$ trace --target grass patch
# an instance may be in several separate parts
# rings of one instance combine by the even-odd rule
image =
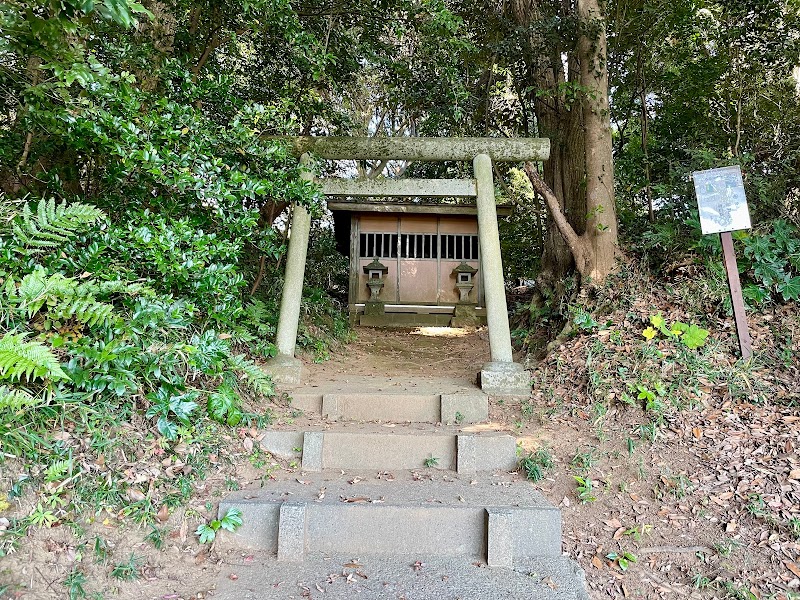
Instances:
[[[554,466],[554,462],[552,454],[547,448],[540,448],[533,452],[529,452],[519,460],[519,469],[530,480],[536,482],[540,481],[545,477],[546,473],[552,470]]]

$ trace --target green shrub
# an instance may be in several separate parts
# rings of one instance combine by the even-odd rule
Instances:
[[[533,452],[529,452],[520,459],[519,466],[520,470],[525,474],[528,479],[537,482],[544,478],[545,474],[554,467],[554,463],[552,455],[547,448],[541,448]]]
[[[173,222],[145,213],[137,215],[148,223],[132,222],[126,226],[94,231],[103,242],[96,246],[81,246],[82,231],[105,220],[102,213],[87,205],[68,206],[41,201],[35,211],[26,204],[1,239],[8,251],[0,256],[0,269],[6,275],[0,298],[0,318],[7,330],[0,339],[0,380],[9,384],[0,388],[0,406],[17,410],[53,397],[93,406],[123,406],[129,413],[137,396],[144,396],[148,405],[144,413],[167,440],[175,439],[203,415],[234,426],[245,416],[240,407],[242,393],[270,396],[273,392],[270,380],[255,364],[233,350],[226,336],[202,326],[208,320],[233,322],[244,310],[240,292],[243,279],[235,266],[236,245],[193,228],[188,218]],[[74,274],[85,249],[103,273],[102,281],[87,270],[76,276],[65,276],[60,267]],[[49,242],[71,246],[71,263],[64,263],[61,252]],[[195,389],[194,380],[204,377],[203,389]],[[33,261],[27,274],[21,265],[27,260]]]
[[[785,302],[800,300],[800,229],[783,219],[772,222],[770,231],[758,230],[748,234],[744,233],[736,234],[744,246],[744,264],[750,283],[744,286],[743,292],[748,301],[760,304],[770,299],[775,300],[779,298]]]

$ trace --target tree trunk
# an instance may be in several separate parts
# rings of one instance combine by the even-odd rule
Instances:
[[[552,288],[575,268],[583,278],[599,283],[614,269],[617,252],[617,233],[612,154],[612,143],[608,97],[607,51],[604,16],[597,0],[575,0],[575,10],[583,25],[577,46],[573,48],[554,48],[551,41],[530,37],[527,57],[529,83],[537,92],[533,104],[538,126],[538,135],[551,139],[551,158],[543,164],[541,177],[528,165],[526,170],[534,188],[546,201],[550,213],[539,284]],[[524,26],[545,18],[542,0],[516,0],[511,8],[515,21]],[[564,93],[565,83],[578,84],[583,92],[581,100],[573,100]],[[563,2],[556,16],[565,19],[572,15],[570,2]],[[567,52],[566,74],[561,52]]]
[[[582,113],[577,104],[571,104],[560,95],[554,95],[550,102],[540,100],[536,102],[535,111],[541,136],[551,138],[551,158],[543,164],[543,179],[559,200],[561,210],[576,233],[580,235],[585,230],[584,157],[584,145],[582,121]],[[574,259],[551,214],[548,219],[547,235],[542,260],[542,272],[540,277],[541,281],[556,282],[562,280],[575,268]],[[571,58],[568,79],[577,79],[577,66]],[[557,67],[562,73],[563,83],[563,69],[560,56],[552,58],[558,61]],[[544,82],[539,81],[534,84],[540,87]]]
[[[582,35],[579,42],[579,57],[581,68],[581,82],[585,89],[585,97],[583,101],[583,110],[586,165],[586,230],[583,237],[588,248],[589,262],[587,275],[595,282],[602,282],[614,269],[618,251],[612,147],[608,88],[607,47],[604,15],[597,0],[577,0],[578,15],[585,27],[584,31],[594,32],[594,36]]]
[[[542,178],[557,199],[560,210],[577,233],[582,234],[585,228],[585,217],[583,116],[579,105],[564,95],[565,83],[580,84],[580,70],[573,54],[569,56],[566,71],[562,57],[562,48],[554,47],[552,40],[542,38],[534,32],[528,40],[525,58],[527,73],[519,89],[529,88],[538,91],[530,100],[536,120],[538,136],[549,138],[551,143],[550,159],[542,164]],[[549,210],[540,274],[538,280],[540,287],[553,289],[575,269],[574,257]],[[548,17],[537,0],[516,0],[511,9],[515,21],[523,27]],[[569,8],[561,8],[558,17],[568,17]]]

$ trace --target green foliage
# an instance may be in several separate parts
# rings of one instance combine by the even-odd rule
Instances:
[[[201,524],[195,532],[199,539],[200,543],[204,544],[213,542],[220,528],[230,532],[235,532],[243,523],[242,518],[242,514],[240,510],[232,507],[226,513],[222,519],[216,519],[211,521],[207,524]]]
[[[189,426],[191,413],[199,406],[194,400],[200,395],[196,392],[179,394],[168,386],[163,386],[145,396],[151,404],[146,412],[145,416],[149,418],[157,417],[157,429],[167,440],[175,440],[178,436],[178,424]]]
[[[431,455],[432,456],[427,457],[423,462],[424,466],[428,468],[436,467],[439,463],[439,458]]]
[[[534,452],[530,452],[521,458],[519,462],[520,469],[524,472],[527,478],[532,481],[537,482],[543,479],[547,471],[553,470],[554,464],[552,455],[547,448],[539,448]]]
[[[597,448],[593,446],[584,446],[585,449],[577,448],[570,465],[575,469],[586,474],[592,466],[597,462]]]
[[[161,529],[151,524],[150,530],[145,537],[145,541],[149,542],[156,550],[161,550],[164,548],[167,532],[165,529]]]
[[[534,193],[527,175],[520,169],[513,168],[508,173],[508,186],[499,190],[499,202],[503,202],[512,209],[509,217],[499,219],[500,240],[506,280],[513,283],[519,280],[531,279],[538,270],[544,245],[545,227],[547,223],[547,211],[542,199]]]
[[[594,494],[594,482],[588,477],[584,477],[576,475],[572,475],[576,482],[576,488],[578,499],[583,503],[589,503],[598,500]]]
[[[18,334],[6,333],[0,340],[0,380],[20,381],[23,377],[27,381],[32,381],[36,379],[51,380],[69,379],[62,369],[57,358],[49,348],[36,341],[26,341],[27,333]],[[0,402],[0,407],[9,406],[14,402],[21,402],[28,403],[26,394],[19,390],[15,392],[9,391]]]
[[[59,273],[48,274],[44,268],[38,265],[35,270],[22,278],[16,292],[7,287],[8,301],[25,314],[29,319],[35,317],[46,305],[47,315],[42,328],[49,329],[65,321],[73,320],[92,327],[101,323],[107,324],[113,316],[113,305],[96,301],[93,294],[101,289],[95,282],[89,281],[81,284],[74,279],[65,277]]]
[[[14,275],[20,264],[12,253],[0,259],[0,268],[8,273],[0,298],[0,312],[5,323],[22,331],[5,333],[0,340],[0,378],[18,386],[0,388],[0,406],[15,411],[42,403],[42,393],[59,396],[78,392],[116,402],[129,402],[132,394],[142,389],[149,404],[144,416],[156,420],[156,428],[166,439],[174,440],[199,417],[198,402],[202,392],[187,389],[187,384],[199,374],[212,378],[204,403],[211,417],[232,426],[243,420],[240,395],[244,389],[253,394],[269,396],[274,393],[269,377],[243,354],[232,352],[227,336],[208,330],[193,334],[188,344],[180,341],[181,331],[193,326],[192,319],[204,316],[195,312],[193,303],[177,302],[140,283],[126,281],[131,255],[124,255],[125,264],[115,267],[116,248],[108,238],[103,248],[78,246],[80,232],[63,224],[100,222],[99,213],[81,204],[79,211],[70,211],[69,205],[61,205],[56,212],[61,218],[62,245],[75,244],[75,255],[90,252],[95,263],[104,266],[106,280],[100,280],[83,270],[86,265],[76,265],[81,277],[66,276],[56,269],[69,267],[57,254],[37,253],[35,267],[18,279]],[[11,222],[6,243],[19,244],[18,233],[34,218],[24,212]],[[205,240],[200,251],[185,247],[180,259],[185,263],[203,262],[210,257]],[[220,283],[235,308],[226,312],[226,320],[243,313],[241,300],[230,294],[231,280]],[[183,298],[206,294],[209,288],[184,288],[177,290]],[[223,254],[233,251],[229,244],[214,249]],[[49,224],[57,221],[46,214],[54,210],[51,204],[44,212]],[[146,281],[155,288],[159,285],[153,274]],[[182,222],[175,233],[191,231]],[[193,239],[213,240],[193,233]],[[127,248],[124,238],[120,247]],[[88,222],[81,215],[90,215]]]
[[[140,569],[142,565],[142,559],[133,553],[132,552],[127,561],[118,563],[114,565],[111,571],[111,576],[122,581],[134,581],[140,578]]]
[[[259,367],[252,361],[240,354],[231,354],[228,359],[228,365],[234,372],[238,372],[243,379],[245,384],[255,393],[260,395],[269,397],[273,396],[275,392],[271,378]]]
[[[112,264],[127,265],[127,278],[146,278],[156,291],[191,302],[208,321],[232,326],[243,311],[241,294],[245,285],[244,278],[238,267],[243,240],[235,238],[227,239],[203,230],[208,221],[187,218],[173,219],[146,211],[129,214],[126,225],[111,226],[101,239],[114,253],[104,264],[98,262],[97,267],[110,268]],[[235,226],[242,228],[255,227],[255,220],[252,214],[244,213]]]
[[[800,540],[800,517],[791,517],[787,522],[787,526],[789,531],[795,540]]]
[[[569,307],[573,315],[573,323],[580,329],[586,331],[590,331],[598,327],[597,321],[593,318],[591,314],[587,312],[580,306]]]
[[[634,391],[638,400],[644,400],[644,408],[649,413],[655,413],[659,421],[663,420],[665,409],[662,399],[665,395],[666,391],[664,387],[660,382],[656,382],[652,391],[645,385],[636,383]]]
[[[687,324],[680,322],[675,322],[671,327],[667,327],[666,321],[661,314],[656,315],[651,315],[650,322],[652,326],[645,329],[642,334],[647,340],[653,339],[659,331],[667,339],[677,340],[689,349],[695,350],[701,347],[705,344],[710,331],[701,328],[694,324]]]
[[[800,300],[800,230],[785,220],[776,220],[771,224],[770,231],[753,232],[752,234],[739,236],[744,246],[744,256],[750,262],[744,265],[751,274],[753,282],[743,288],[743,293],[747,299],[757,305],[770,299],[780,297],[784,302]]]
[[[121,238],[120,245],[105,235],[110,225],[99,218],[87,229],[63,227],[60,247],[39,246],[29,253],[15,233],[24,228],[24,210],[3,223],[0,235],[0,376],[0,461],[14,455],[32,475],[24,480],[48,489],[24,521],[28,525],[47,528],[69,520],[74,512],[85,509],[124,514],[142,522],[153,522],[160,500],[171,507],[190,499],[196,478],[203,478],[211,453],[220,453],[219,445],[228,428],[246,420],[262,426],[266,417],[245,411],[244,404],[274,394],[271,381],[248,356],[247,342],[236,342],[236,352],[232,347],[234,335],[204,328],[212,313],[198,309],[188,297],[208,290],[185,285],[172,297],[153,273],[138,269],[141,265],[121,260],[117,249],[128,242]],[[151,425],[155,439],[147,445],[159,449],[194,445],[172,480],[157,480],[154,492],[132,502],[141,492],[120,478],[92,478],[72,457],[72,444],[56,433],[69,431],[89,445],[81,452],[100,461],[115,455],[112,449],[119,448],[130,457],[137,435],[126,439],[108,433],[130,429],[132,421],[136,427]],[[241,327],[243,299],[237,291],[224,315],[236,327]],[[185,246],[181,255],[166,260],[194,261],[193,253],[209,258],[203,247]],[[133,571],[123,565],[114,568],[120,576]],[[217,419],[225,428],[210,429]],[[219,256],[233,249],[228,243]],[[71,214],[67,204],[60,214]]]
[[[209,394],[207,408],[209,416],[220,423],[224,423],[230,426],[234,426],[241,422],[243,415],[239,404],[239,398],[235,391],[228,384],[222,384],[216,391]]]
[[[93,544],[93,553],[95,558],[95,562],[100,563],[105,563],[109,557],[111,553],[108,543],[103,539],[99,537],[95,537]]]
[[[92,225],[104,218],[103,212],[95,207],[87,204],[79,203],[73,203],[67,204],[65,200],[57,206],[53,198],[48,201],[44,200],[39,201],[35,212],[32,211],[29,204],[25,202],[20,220],[13,225],[13,232],[17,242],[29,251],[38,252],[51,248],[55,248],[74,237],[76,233],[87,229]]]
[[[17,412],[25,409],[34,407],[43,400],[34,396],[27,390],[20,388],[11,388],[7,386],[0,386],[0,411],[5,410],[13,412]]]
[[[623,572],[627,570],[631,563],[636,563],[638,559],[636,555],[627,551],[622,551],[618,552],[612,552],[606,555],[606,558],[616,563]]]
[[[615,165],[618,195],[626,209],[642,215],[647,211],[648,193],[654,199],[659,221],[680,223],[695,204],[692,188],[686,185],[692,171],[734,164],[742,165],[753,223],[772,220],[781,214],[798,186],[797,172],[793,165],[800,150],[797,133],[800,104],[790,73],[796,62],[797,43],[790,32],[797,30],[800,13],[796,3],[779,0],[728,2],[714,0],[704,3],[700,11],[697,4],[683,0],[669,3],[664,1],[624,6],[610,12],[612,35],[609,39],[609,53],[621,62],[611,69],[611,86],[615,91],[611,120],[619,124]],[[645,26],[649,32],[646,40],[639,35]],[[672,238],[682,246],[691,241]]]
[[[640,542],[644,536],[650,534],[653,530],[653,525],[647,524],[642,524],[642,525],[631,527],[626,529],[623,535],[630,536],[636,541]]]
[[[55,514],[53,510],[44,506],[40,501],[27,518],[32,525],[49,528],[58,522],[58,518]]]
[[[69,600],[80,600],[86,597],[86,592],[83,586],[87,581],[85,574],[76,567],[70,571],[70,572],[62,583],[67,589]]]

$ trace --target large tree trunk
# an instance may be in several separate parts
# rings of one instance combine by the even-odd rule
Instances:
[[[607,47],[605,17],[597,0],[577,0],[578,17],[594,36],[582,35],[579,42],[579,58],[581,66],[581,82],[586,91],[583,103],[583,114],[585,131],[586,181],[586,230],[583,236],[590,259],[587,275],[594,281],[600,282],[613,271],[618,250],[613,165],[608,86]]]
[[[552,288],[574,269],[584,278],[600,283],[613,269],[617,252],[617,232],[608,92],[607,51],[604,16],[597,0],[576,0],[575,4],[563,1],[557,9],[562,20],[575,13],[585,25],[575,48],[553,48],[552,41],[530,37],[527,58],[529,84],[538,91],[533,101],[539,136],[551,138],[551,158],[543,164],[541,177],[533,177],[532,164],[525,168],[537,192],[546,200],[550,214],[539,283]],[[542,0],[515,0],[511,12],[519,24],[528,25],[545,17]],[[580,100],[569,99],[563,92],[565,82],[579,85],[585,93]],[[562,51],[567,52],[567,70],[565,74]]]
[[[555,94],[550,98],[536,98],[534,109],[539,127],[539,136],[551,138],[551,158],[543,164],[543,179],[554,192],[559,201],[560,210],[578,235],[584,232],[586,209],[584,187],[583,189],[585,167],[582,111],[577,104],[572,104],[560,94]],[[575,262],[568,245],[556,226],[550,214],[541,265],[540,283],[551,287],[574,270]],[[559,83],[563,83],[565,79],[577,80],[577,66],[573,58],[570,59],[569,72],[565,78],[561,56],[552,57],[552,72],[559,73],[560,81],[538,78],[533,84],[539,89],[548,89],[543,86],[549,84],[554,91]]]

